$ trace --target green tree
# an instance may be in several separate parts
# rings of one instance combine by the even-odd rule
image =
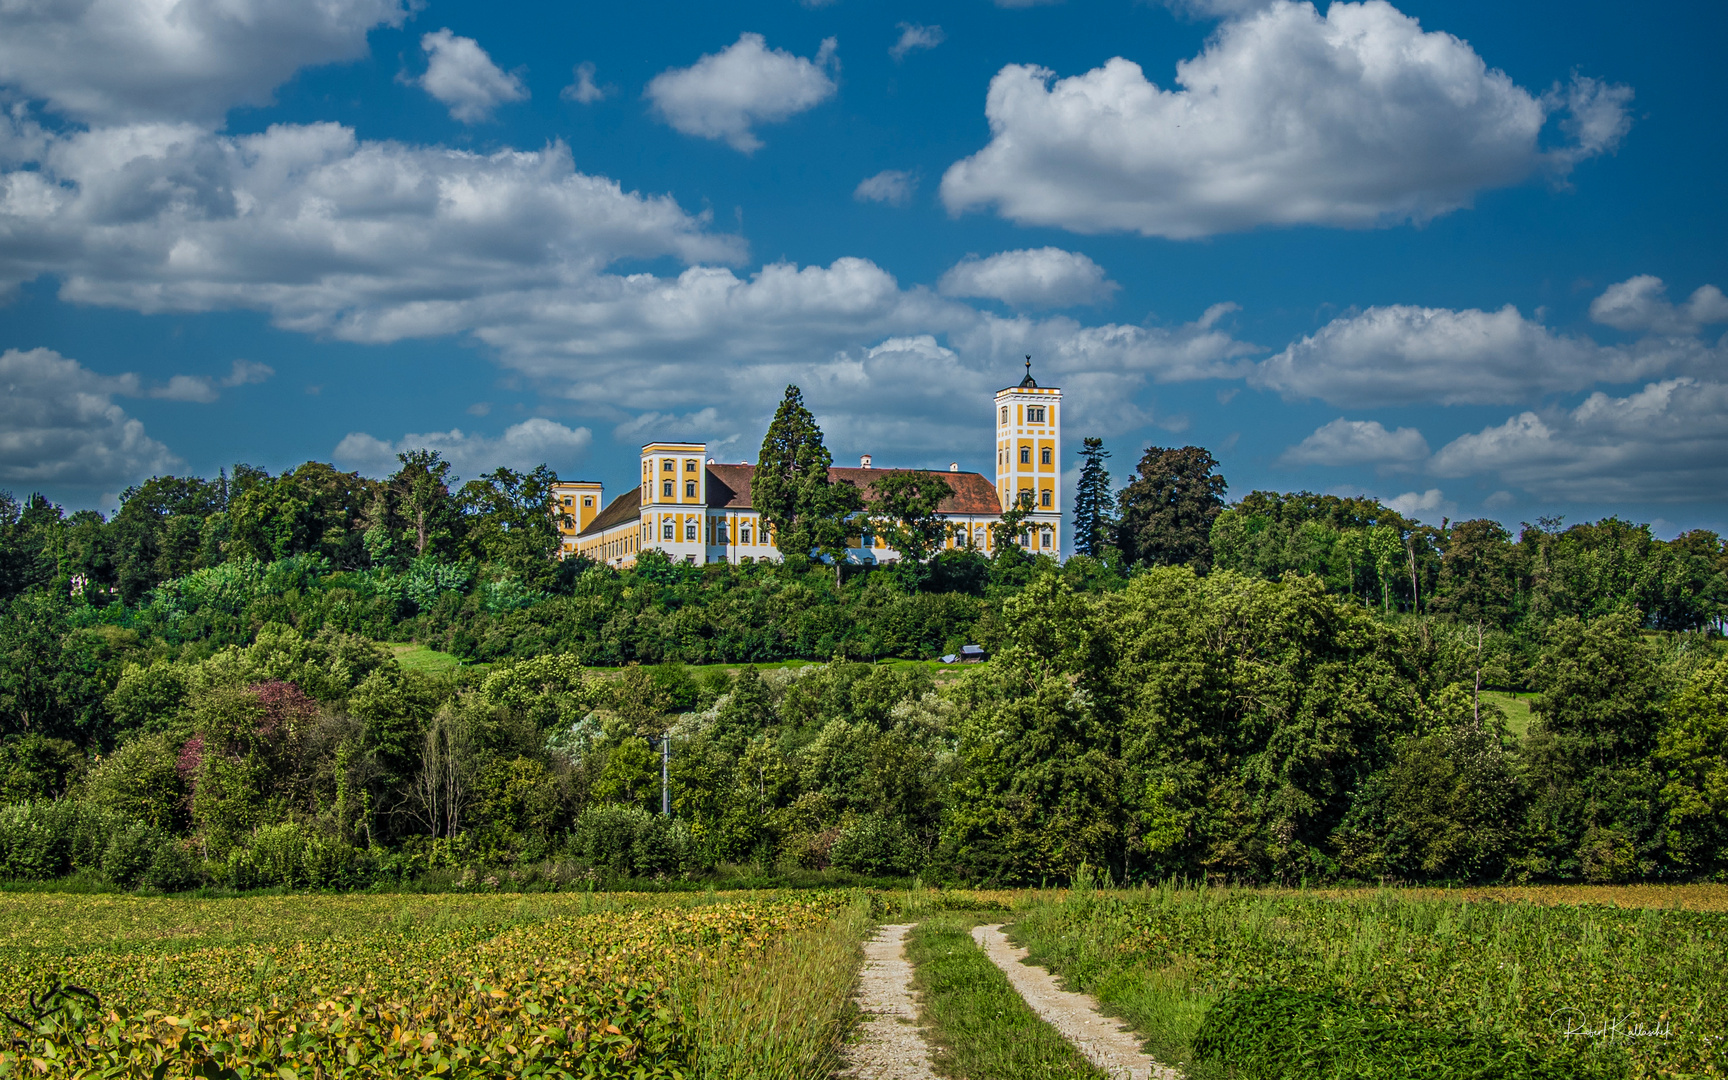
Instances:
[[[1110,455],[1103,447],[1102,438],[1085,437],[1081,454],[1082,466],[1075,492],[1073,524],[1075,553],[1100,558],[1108,546],[1113,521],[1111,512],[1110,475],[1104,463]]]
[[[1678,864],[1688,872],[1703,873],[1728,869],[1728,657],[1699,670],[1667,704],[1665,723],[1659,735],[1655,759],[1666,781],[1662,793],[1666,809],[1666,846]]]
[[[558,475],[544,463],[525,473],[503,467],[463,485],[457,498],[467,519],[466,531],[469,550],[478,559],[506,566],[529,584],[547,584],[555,573],[554,559],[560,542],[553,493]]]
[[[952,497],[953,491],[947,480],[937,473],[907,470],[889,473],[871,484],[872,499],[869,507],[872,527],[906,559],[919,563],[926,562],[941,544],[945,530],[945,524],[939,512],[940,503]]]
[[[452,466],[437,450],[415,449],[397,454],[401,467],[385,482],[391,494],[392,516],[401,523],[401,530],[415,557],[431,554],[444,558],[452,557],[459,548],[463,524],[460,508],[449,490]]]
[[[1226,482],[1209,452],[1197,446],[1177,448],[1148,447],[1137,468],[1135,477],[1119,495],[1118,543],[1129,563],[1149,566],[1164,565],[1188,565],[1203,573],[1211,566],[1210,533],[1214,519],[1223,511]]]
[[[763,440],[751,482],[751,502],[774,531],[775,543],[784,556],[807,555],[833,538],[823,536],[822,519],[833,514],[828,471],[833,462],[814,417],[804,405],[800,388],[789,385]]]
[[[1509,532],[1497,522],[1488,518],[1453,523],[1445,535],[1438,587],[1432,603],[1434,609],[1471,623],[1481,622],[1490,627],[1505,628],[1513,618],[1517,589],[1517,566]]]

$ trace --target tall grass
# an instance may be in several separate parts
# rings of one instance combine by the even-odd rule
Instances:
[[[869,900],[861,895],[847,911],[819,928],[785,937],[751,961],[736,964],[725,960],[693,969],[678,986],[691,1053],[691,1080],[826,1080],[840,1065],[840,1046],[856,1018],[852,999],[861,960],[862,944],[873,926]]]

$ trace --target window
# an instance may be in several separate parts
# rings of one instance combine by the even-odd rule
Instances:
[[[586,508],[592,508],[594,504],[594,500],[592,496],[583,497],[583,506]]]
[[[662,471],[667,472],[676,472],[676,463],[671,459],[664,459],[662,463]]]
[[[715,527],[713,521],[709,520],[706,524],[705,533],[705,543],[711,546],[715,543]]]
[[[718,544],[729,544],[729,529],[728,522],[723,519],[716,523],[716,537]]]
[[[1031,464],[1031,451],[1030,447],[1022,447],[1020,450],[1020,462],[1023,464]]]
[[[563,496],[562,505],[566,507],[572,506],[572,496]]]
[[[1048,550],[1053,548],[1053,534],[1051,529],[1043,529],[1041,535],[1041,547]]]
[[[1048,488],[1041,491],[1041,505],[1047,509],[1052,506],[1052,493]]]
[[[860,542],[860,546],[867,549],[875,547],[875,537],[871,534],[866,532],[861,535]]]
[[[664,498],[669,500],[674,498],[674,481],[667,480],[663,482],[662,489]]]
[[[1000,408],[1000,421],[1001,425],[1007,425],[1009,411],[1007,405]]]
[[[1029,406],[1027,409],[1027,423],[1040,424],[1045,423],[1045,408],[1040,406]]]
[[[696,472],[698,467],[698,461],[695,459],[685,459],[685,472]]]
[[[685,481],[685,494],[686,498],[693,499],[697,498],[697,485],[696,481],[690,480]]]
[[[672,518],[668,517],[663,520],[662,531],[663,540],[667,541],[671,541],[675,539],[675,526]]]
[[[685,529],[685,540],[688,542],[695,542],[698,536],[697,525],[694,519],[691,519],[686,522]]]
[[[752,527],[748,522],[740,525],[739,532],[740,537],[739,544],[748,545],[752,543]]]
[[[1049,448],[1042,448],[1040,452],[1040,464],[1044,465],[1048,465],[1052,464],[1052,450]]]

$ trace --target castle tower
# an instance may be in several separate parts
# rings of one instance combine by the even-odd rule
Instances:
[[[1030,373],[1031,357],[1026,357],[1026,376],[1015,386],[999,390],[995,396],[997,456],[996,487],[1004,512],[1020,501],[1030,498],[1033,509],[1027,520],[1022,542],[1029,552],[1060,558],[1062,529],[1060,405],[1061,392],[1058,388],[1040,387]]]
[[[560,549],[557,557],[561,560],[576,553],[578,535],[592,523],[602,506],[602,484],[592,481],[560,481],[553,486],[554,515],[560,535]]]
[[[702,564],[706,561],[705,534],[707,496],[706,443],[657,442],[644,445],[641,451],[642,493],[640,503],[641,549],[660,548],[671,560]]]

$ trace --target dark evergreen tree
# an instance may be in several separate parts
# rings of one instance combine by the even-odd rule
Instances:
[[[1074,498],[1074,541],[1076,553],[1099,558],[1109,544],[1109,531],[1112,521],[1109,487],[1110,476],[1104,462],[1110,455],[1103,447],[1102,438],[1088,437],[1083,440],[1081,456],[1083,463]]]
[[[751,503],[774,529],[775,543],[783,555],[807,554],[819,548],[834,548],[836,538],[823,525],[823,519],[832,520],[835,514],[828,475],[832,461],[814,417],[804,405],[799,387],[790,384],[764,437],[751,485]],[[838,545],[843,550],[846,541],[842,535]]]
[[[1119,494],[1120,511],[1116,540],[1128,562],[1143,565],[1188,565],[1203,573],[1211,566],[1210,530],[1214,520],[1223,511],[1226,483],[1210,453],[1204,448],[1190,446],[1179,448],[1148,447],[1138,466],[1135,479]]]

